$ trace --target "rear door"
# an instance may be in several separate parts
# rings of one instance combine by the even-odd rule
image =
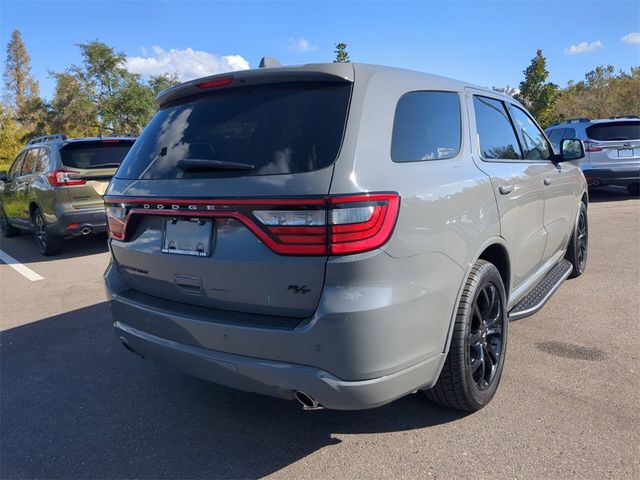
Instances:
[[[35,147],[28,150],[23,161],[19,177],[16,178],[14,191],[16,206],[16,219],[19,223],[26,224],[30,222],[29,204],[28,197],[31,182],[35,176],[35,170],[40,152],[41,148]]]
[[[537,270],[542,259],[546,241],[546,232],[544,226],[544,179],[547,175],[550,167],[548,162],[524,158],[518,136],[505,102],[500,99],[487,96],[484,91],[468,99],[470,112],[475,112],[473,128],[475,128],[477,142],[473,149],[479,153],[478,167],[490,176],[493,185],[501,220],[501,236],[509,243],[512,266],[512,277],[513,289],[517,287]]]
[[[60,148],[60,156],[64,169],[70,172],[70,181],[67,187],[72,207],[81,210],[104,208],[102,198],[111,179],[120,165],[133,144],[133,140],[101,139],[103,140],[70,142]]]
[[[14,222],[19,216],[21,207],[17,195],[17,188],[20,183],[21,170],[24,159],[27,152],[23,150],[15,159],[7,173],[7,181],[2,184],[2,190],[0,199],[2,200],[2,207],[6,216]]]
[[[163,107],[140,136],[110,185],[107,198],[113,257],[129,290],[136,294],[180,302],[187,311],[190,305],[215,308],[239,312],[306,318],[316,310],[323,287],[326,259],[326,196],[329,192],[334,163],[339,153],[345,128],[352,82],[332,77],[326,81],[301,81],[295,80],[242,87],[202,90],[200,94]]]
[[[630,166],[634,168],[640,166],[640,120],[598,122],[586,128],[587,140],[586,145],[591,166],[595,169],[601,168],[603,169],[616,168],[628,169]]]

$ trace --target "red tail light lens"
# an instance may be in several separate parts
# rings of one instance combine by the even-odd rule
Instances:
[[[601,151],[605,148],[601,146],[598,143],[590,141],[585,141],[584,143],[586,152],[599,152]]]
[[[196,84],[197,87],[203,89],[209,89],[218,87],[227,86],[231,84],[233,80],[233,76],[227,76],[229,77],[224,77],[203,82]]]
[[[394,193],[378,193],[303,199],[299,200],[289,199],[196,200],[105,199],[107,206],[106,210],[110,236],[117,240],[126,240],[128,219],[134,215],[148,215],[233,218],[241,222],[272,250],[280,255],[338,255],[358,253],[378,248],[387,242],[393,232],[399,209],[400,197]]]
[[[69,186],[82,185],[86,184],[86,180],[79,178],[80,173],[75,171],[69,170],[57,170],[47,174],[47,178],[49,183],[53,186]]]

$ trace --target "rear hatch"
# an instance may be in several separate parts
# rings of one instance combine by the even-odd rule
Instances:
[[[598,122],[586,128],[588,139],[585,146],[589,156],[590,165],[594,168],[623,168],[627,167],[636,168],[640,163],[640,120]]]
[[[80,210],[102,208],[104,204],[102,198],[106,191],[108,184],[133,144],[135,139],[99,139],[93,140],[71,141],[60,148],[60,156],[67,179],[64,183],[68,191],[70,200],[73,207]]]
[[[271,71],[271,81],[262,83],[241,77],[223,77],[186,87],[188,95],[171,94],[130,151],[113,181],[106,197],[113,258],[127,286],[132,291],[181,303],[241,312],[302,318],[313,314],[320,298],[328,252],[326,246],[327,200],[334,163],[340,150],[348,112],[352,81],[332,75],[274,80]]]

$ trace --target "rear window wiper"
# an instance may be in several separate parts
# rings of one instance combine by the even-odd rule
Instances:
[[[91,165],[89,167],[85,167],[88,169],[99,168],[116,168],[120,166],[120,163],[114,163],[116,162],[112,163],[107,163]]]
[[[255,166],[249,164],[217,160],[199,159],[185,159],[177,162],[177,169],[188,171],[191,170],[223,171],[228,170],[251,170],[255,169]]]

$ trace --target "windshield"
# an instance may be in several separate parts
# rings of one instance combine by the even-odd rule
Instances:
[[[636,140],[640,139],[640,121],[625,121],[623,122],[599,123],[591,126],[586,129],[587,134],[590,139],[603,141],[624,140]]]
[[[65,167],[83,169],[116,168],[120,165],[130,149],[133,141],[103,140],[96,143],[92,142],[81,142],[66,144],[60,151],[62,162]]]
[[[118,171],[117,177],[125,179],[167,179],[282,174],[309,172],[329,166],[336,159],[342,141],[351,89],[351,84],[332,82],[302,82],[239,88],[196,97],[161,109],[146,128]],[[185,160],[194,160],[186,165],[194,165],[198,159],[202,168],[185,168]]]

